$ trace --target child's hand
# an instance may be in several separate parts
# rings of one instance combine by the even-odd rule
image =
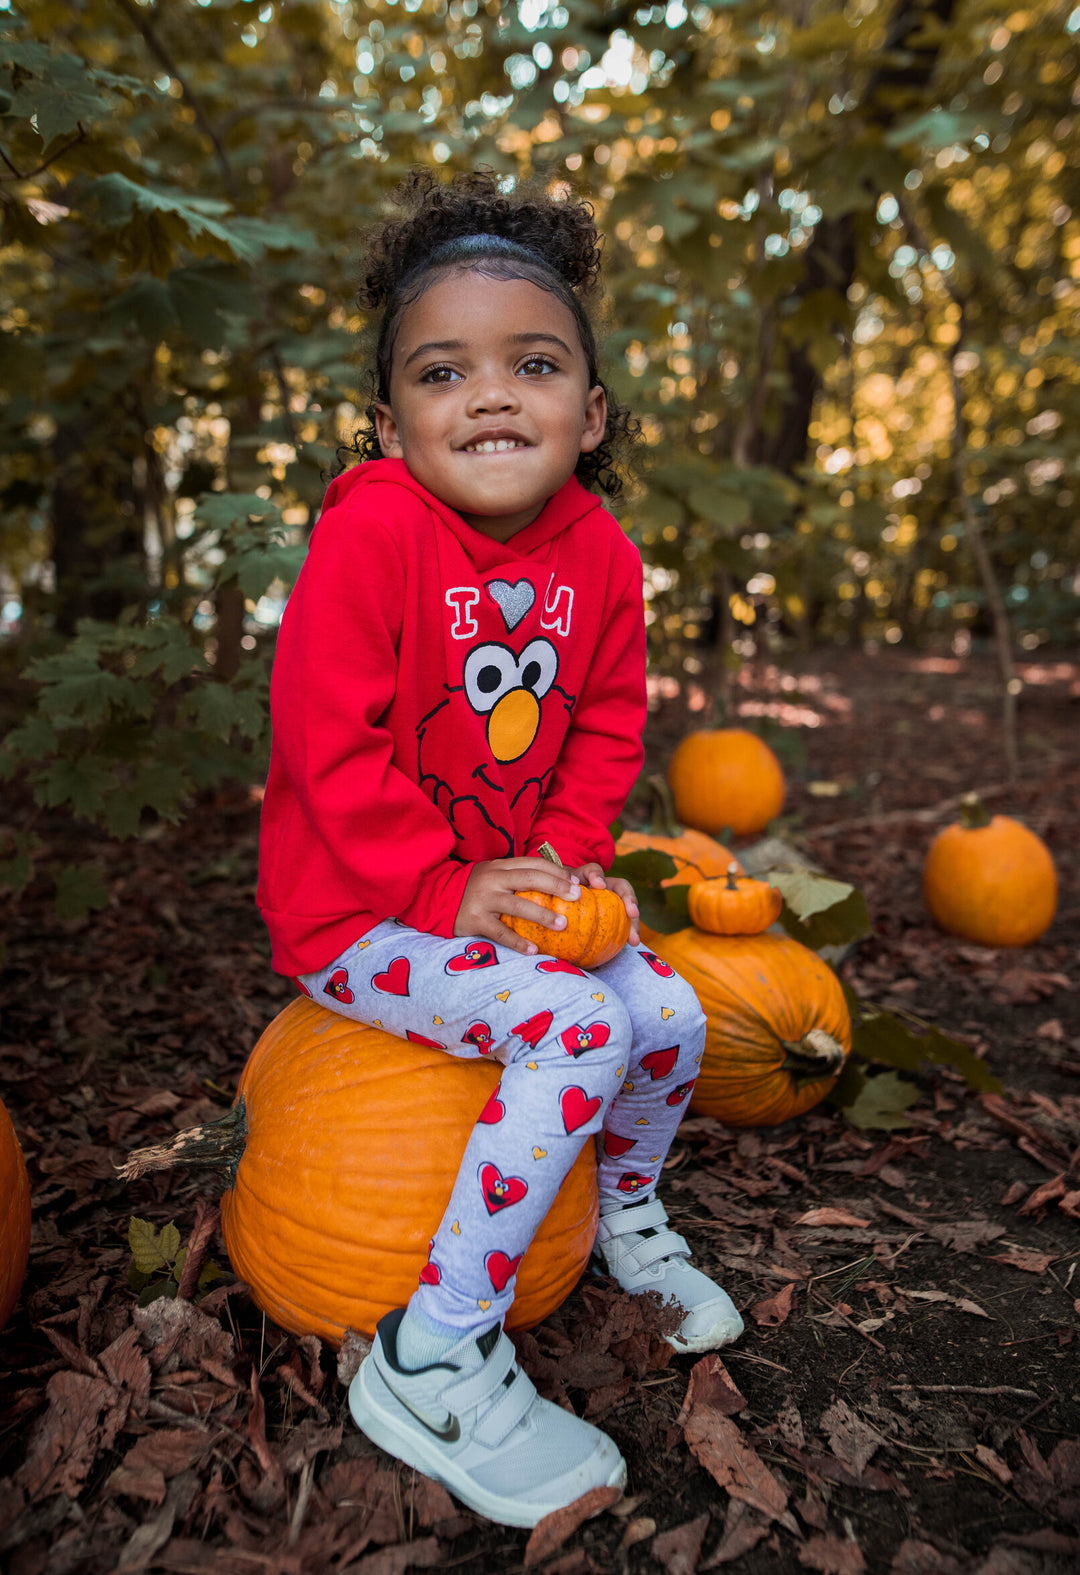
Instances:
[[[566,928],[566,918],[518,895],[527,889],[542,892],[568,900],[577,900],[581,887],[578,872],[554,865],[544,858],[521,856],[478,863],[473,867],[454,925],[454,936],[478,936],[526,955],[537,955],[538,947],[506,927],[500,916],[504,914],[538,923],[555,931]]]
[[[593,889],[608,889],[621,897],[629,917],[631,926],[628,944],[637,945],[641,942],[638,925],[639,911],[633,887],[627,880],[616,877],[607,877],[597,863],[590,863],[568,872]]]

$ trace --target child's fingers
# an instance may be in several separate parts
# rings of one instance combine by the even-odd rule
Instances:
[[[555,931],[564,930],[568,924],[565,916],[528,899],[524,893],[516,892],[506,898],[505,902],[500,909],[500,917],[507,915],[534,923]]]

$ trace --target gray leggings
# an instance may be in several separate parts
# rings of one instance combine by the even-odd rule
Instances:
[[[449,1205],[435,1236],[413,1303],[441,1324],[465,1330],[503,1319],[511,1303],[517,1267],[587,1136],[598,1135],[600,1203],[651,1196],[697,1075],[704,1046],[705,1018],[692,989],[646,947],[626,947],[612,961],[590,972],[543,956],[527,957],[482,939],[441,939],[389,920],[378,924],[329,966],[298,981],[311,998],[350,1018],[463,1058],[489,1056],[503,1065],[502,1078],[469,1138]]]

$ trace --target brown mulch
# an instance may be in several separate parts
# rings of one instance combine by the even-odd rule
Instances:
[[[254,899],[257,803],[241,796],[206,805],[180,830],[154,827],[132,844],[104,845],[112,903],[86,921],[57,921],[44,885],[30,888],[6,923],[2,1093],[22,1139],[34,1192],[34,1237],[26,1284],[0,1350],[0,1564],[13,1575],[152,1570],[271,1575],[396,1575],[409,1569],[690,1572],[730,1566],[749,1575],[816,1570],[828,1575],[1064,1575],[1080,1564],[1080,781],[1080,662],[1070,655],[1024,664],[1020,781],[1008,787],[1000,765],[992,666],[984,659],[823,652],[782,669],[760,661],[734,687],[736,715],[785,726],[786,829],[825,869],[866,889],[876,931],[842,967],[857,994],[925,1018],[971,1045],[1005,1083],[1004,1095],[975,1097],[948,1068],[924,1067],[908,1126],[886,1133],[857,1131],[827,1106],[779,1129],[735,1132],[691,1113],[670,1156],[665,1196],[674,1222],[743,1308],[748,1330],[739,1344],[704,1358],[676,1357],[659,1338],[656,1311],[588,1275],[566,1305],[518,1344],[540,1390],[610,1430],[630,1464],[628,1495],[566,1511],[531,1534],[488,1525],[370,1445],[350,1422],[343,1386],[359,1357],[276,1330],[233,1280],[215,1223],[213,1176],[169,1172],[123,1187],[114,1168],[128,1149],[219,1114],[259,1033],[292,992],[271,974]],[[927,844],[958,792],[976,786],[994,810],[1021,816],[1049,842],[1062,878],[1059,918],[1043,940],[1020,952],[992,952],[939,934],[922,911],[919,872]],[[138,1305],[127,1237],[130,1215],[175,1226],[192,1250],[183,1290],[211,1259],[225,1274],[209,1291]],[[652,765],[686,728],[708,719],[689,692],[667,698],[649,730]],[[86,829],[37,822],[55,852],[83,856]]]

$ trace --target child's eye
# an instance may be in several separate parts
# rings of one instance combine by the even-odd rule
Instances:
[[[438,384],[447,384],[456,379],[459,375],[453,367],[446,365],[436,365],[425,369],[421,375],[420,381]]]
[[[519,370],[529,375],[543,375],[554,372],[558,369],[555,361],[546,355],[536,354],[528,357],[521,365]]]

